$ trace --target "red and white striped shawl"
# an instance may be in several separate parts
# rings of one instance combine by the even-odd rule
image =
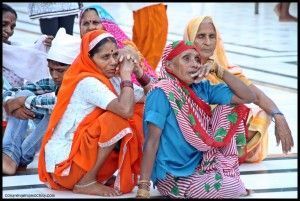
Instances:
[[[247,120],[249,109],[243,105],[237,105],[227,117],[226,121],[231,121],[230,125],[228,129],[218,130],[214,134],[212,131],[211,125],[219,122],[211,122],[212,113],[209,104],[204,101],[194,93],[190,87],[183,83],[175,76],[169,73],[166,69],[166,58],[172,50],[172,45],[168,45],[165,49],[163,54],[162,61],[161,73],[159,77],[159,81],[152,86],[151,90],[158,88],[162,89],[167,97],[174,112],[181,131],[186,141],[200,151],[207,151],[215,147],[223,147],[229,143],[236,132],[238,126],[242,120]]]

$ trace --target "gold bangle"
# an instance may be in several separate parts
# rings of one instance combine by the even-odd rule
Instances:
[[[216,70],[216,74],[218,78],[222,79],[223,77],[223,76],[225,69],[223,69],[220,65],[216,64],[214,65],[217,65]]]
[[[150,183],[150,180],[139,180],[138,184],[139,183]]]
[[[136,197],[139,198],[150,198],[150,191],[148,191],[144,189],[138,189]]]

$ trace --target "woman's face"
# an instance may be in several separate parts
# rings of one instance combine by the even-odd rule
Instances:
[[[3,17],[2,20],[2,42],[6,43],[10,43],[8,41],[9,37],[11,37],[13,35],[15,26],[16,26],[16,17],[14,13],[8,12],[4,12],[2,16]]]
[[[189,85],[193,83],[194,83],[194,77],[191,76],[196,73],[200,68],[200,61],[199,54],[196,50],[192,49],[189,49],[185,51],[176,56],[173,60],[169,62],[169,66],[167,66],[168,69],[180,79],[180,80]]]
[[[118,64],[118,50],[117,45],[113,42],[109,41],[107,42],[98,48],[98,50],[91,58],[94,62],[99,70],[108,78],[110,78],[116,75],[116,72]]]
[[[100,18],[95,10],[86,10],[82,15],[81,21],[80,24],[80,34],[81,38],[82,38],[84,34],[91,31],[100,29],[104,29],[101,23]]]
[[[195,45],[199,48],[200,48],[200,55],[201,59],[207,59],[213,55],[216,45],[216,31],[214,26],[212,22],[210,21],[206,21],[204,20],[200,25],[197,32],[194,42]]]

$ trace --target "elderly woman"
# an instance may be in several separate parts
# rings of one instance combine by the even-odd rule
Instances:
[[[112,16],[108,13],[105,9],[98,5],[92,5],[83,8],[80,15],[80,19],[79,23],[80,27],[80,33],[81,37],[88,32],[93,30],[100,29],[107,31],[113,35],[117,42],[118,48],[122,48],[124,47],[133,52],[130,54],[135,55],[136,60],[140,60],[140,64],[144,70],[146,75],[147,75],[154,79],[156,78],[156,74],[143,56],[139,51],[136,46],[126,35],[120,28],[116,23]],[[132,76],[132,79],[135,84],[140,85],[136,78],[142,78],[142,74],[137,73],[137,74]]]
[[[227,70],[236,76],[246,84],[257,97],[253,105],[249,106],[251,109],[247,124],[249,130],[247,140],[247,147],[246,152],[240,152],[240,162],[246,161],[247,162],[258,162],[264,159],[267,155],[268,143],[268,129],[271,117],[275,123],[275,134],[278,145],[281,141],[282,146],[282,150],[284,153],[288,153],[293,145],[293,139],[287,122],[283,114],[272,100],[258,88],[248,79],[245,76],[242,72],[241,68],[237,66],[230,66],[226,56],[221,37],[211,17],[205,16],[204,16],[191,19],[185,29],[184,39],[192,41],[200,50],[200,55],[201,63],[204,64],[212,58],[223,68]],[[212,73],[207,78],[213,83],[219,83],[224,81]]]
[[[244,125],[246,121],[249,109],[242,104],[252,102],[256,97],[245,84],[227,71],[214,64],[213,69],[226,84],[211,85],[208,80],[201,80],[209,73],[205,73],[205,66],[200,65],[200,56],[196,47],[190,42],[180,41],[166,47],[163,57],[160,80],[156,83],[147,95],[144,114],[144,132],[146,141],[144,147],[139,186],[137,197],[149,197],[150,175],[152,181],[162,195],[175,198],[232,198],[249,194],[239,176],[238,152],[237,148],[245,139],[246,130]],[[223,105],[215,108],[212,113],[209,104],[219,104]]]
[[[63,82],[58,94],[57,103],[52,113],[47,130],[43,139],[39,159],[38,170],[40,180],[46,183],[53,189],[66,189],[71,190],[75,193],[88,194],[104,196],[113,196],[130,192],[136,184],[141,160],[143,139],[140,109],[141,104],[135,106],[135,102],[143,102],[144,92],[142,88],[135,85],[131,82],[131,75],[137,63],[126,50],[118,50],[117,43],[112,35],[102,30],[96,30],[83,35],[81,46],[81,52],[65,74]],[[118,172],[113,183],[109,182],[116,171]],[[147,83],[142,83],[146,89],[150,82],[149,78]]]

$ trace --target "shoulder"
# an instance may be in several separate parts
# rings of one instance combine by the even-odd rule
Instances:
[[[211,86],[212,85],[209,80],[202,80],[202,81],[196,84],[192,84],[191,87],[192,89],[196,90],[196,91],[205,89]]]
[[[84,78],[80,81],[79,81],[78,85],[84,85],[89,84],[87,85],[94,84],[103,84],[101,81],[94,77],[86,77]]]
[[[164,91],[160,88],[155,88],[153,89],[149,92],[148,93],[146,99],[147,102],[159,103],[159,104],[168,102],[168,99]]]

